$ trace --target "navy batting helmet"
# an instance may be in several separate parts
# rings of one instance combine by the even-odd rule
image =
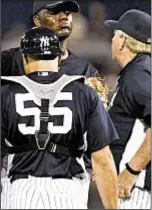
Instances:
[[[59,55],[61,54],[60,46],[58,37],[57,36],[54,32],[49,29],[45,28],[33,27],[33,28],[27,31],[21,39],[20,46],[21,52],[25,55],[30,55],[38,57],[42,59],[53,59]]]

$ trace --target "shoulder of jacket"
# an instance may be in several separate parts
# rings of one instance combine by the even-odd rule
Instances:
[[[1,53],[2,56],[12,55],[21,50],[20,49],[19,47],[16,48],[12,48],[5,50],[4,49]]]

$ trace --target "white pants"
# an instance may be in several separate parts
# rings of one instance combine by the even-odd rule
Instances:
[[[151,209],[151,197],[150,192],[149,192],[146,190],[136,187],[135,187],[132,192],[131,195],[132,196],[128,199],[119,199],[119,209]]]
[[[8,177],[9,171],[12,165],[12,161],[13,161],[14,154],[10,155],[9,154],[7,158],[8,158],[7,162],[8,161],[7,165],[8,163],[8,166],[6,170],[5,171],[2,167],[1,176],[1,183],[2,187],[1,198],[1,209],[10,209],[10,196],[11,186],[10,179]]]
[[[11,186],[10,179],[7,177],[5,177],[1,179],[2,190],[1,195],[1,209],[10,209],[10,196]]]
[[[81,180],[77,178],[73,178],[72,180],[68,179],[60,179],[44,178],[40,178],[29,176],[29,178],[27,179],[19,179],[14,181],[11,186],[10,197],[10,209],[87,209],[88,195],[90,180],[91,179],[85,179]]]

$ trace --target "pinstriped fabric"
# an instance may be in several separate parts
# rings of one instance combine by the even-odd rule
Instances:
[[[1,197],[1,209],[10,209],[10,190],[11,186],[10,179],[8,177],[9,171],[12,165],[12,162],[14,155],[8,155],[8,165],[6,173],[5,171],[5,176],[3,178],[1,177],[2,190]],[[9,142],[6,143],[10,146],[12,146],[9,143]]]
[[[144,193],[139,190],[138,201],[137,203],[140,208],[141,206],[141,205],[143,202],[143,195],[147,193]]]
[[[146,190],[135,187],[132,192],[130,199],[119,199],[119,209],[151,209],[151,199],[150,192],[149,192]]]
[[[2,178],[1,181],[2,186],[1,201],[1,209],[10,209],[10,192],[11,184],[9,178],[5,177],[6,178]]]
[[[19,179],[15,181],[12,183],[10,201],[10,209],[87,209],[88,193],[89,186],[90,180],[85,179],[81,180],[76,178],[71,179],[73,180],[67,179],[62,179],[42,178],[38,178],[30,176],[29,177],[28,179]]]
[[[148,197],[148,199],[145,199],[145,206],[148,206],[149,202],[150,204],[150,208],[151,206],[151,197]]]

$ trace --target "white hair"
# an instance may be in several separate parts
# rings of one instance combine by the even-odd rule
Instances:
[[[141,42],[130,36],[124,32],[120,30],[115,30],[115,34],[117,35],[126,37],[126,45],[131,52],[135,54],[140,53],[149,53],[150,55],[151,51],[151,44],[149,44]]]

